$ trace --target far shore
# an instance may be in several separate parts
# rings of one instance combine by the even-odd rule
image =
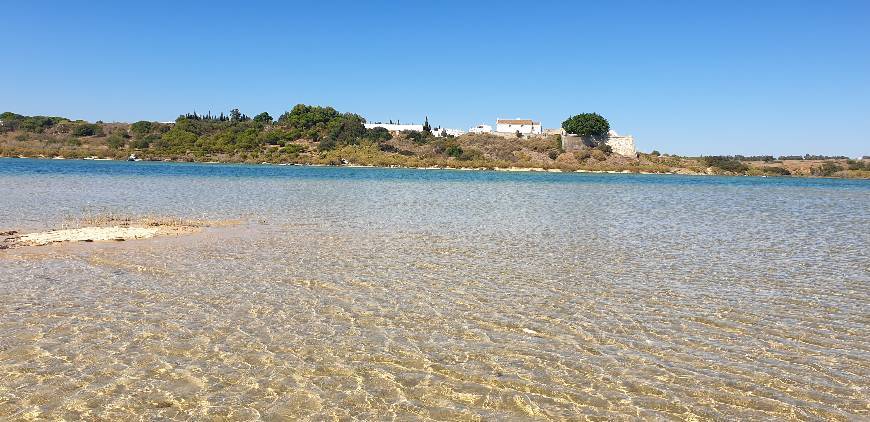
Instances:
[[[627,168],[611,170],[584,169],[568,170],[557,168],[511,166],[507,167],[474,167],[452,166],[409,166],[395,165],[383,166],[353,163],[341,164],[307,163],[283,163],[240,161],[216,161],[212,159],[205,161],[163,158],[153,159],[140,160],[147,162],[193,163],[200,164],[238,164],[284,166],[362,168],[394,168],[424,170],[488,171],[511,172],[569,173],[612,174],[676,175],[701,176],[727,176],[784,177],[852,179],[868,179],[868,177],[852,177],[818,176],[797,174],[787,175],[757,175],[731,174],[719,172],[709,169],[705,172],[700,172],[685,168],[681,168],[668,172],[659,172],[641,171]],[[86,157],[42,156],[6,156],[0,155],[0,158],[15,159],[64,160],[99,161],[129,161],[122,159],[94,156]]]

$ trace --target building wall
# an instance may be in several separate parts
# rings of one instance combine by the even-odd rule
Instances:
[[[423,131],[423,124],[396,124],[374,123],[364,123],[365,128],[370,129],[378,127],[382,127],[392,132],[396,132],[406,130],[419,131]]]
[[[468,133],[491,133],[492,131],[492,127],[488,125],[482,124],[484,125],[479,125],[469,129]]]
[[[522,134],[541,134],[541,125],[525,125],[511,124],[497,123],[496,132],[509,133],[514,133],[518,131]]]
[[[633,137],[631,136],[609,136],[606,142],[613,150],[613,152],[624,156],[632,157],[636,157],[637,153]]]
[[[633,137],[629,136],[610,135],[604,142],[612,148],[614,153],[629,157],[636,157],[637,153]],[[591,147],[595,145],[590,138],[584,138],[576,135],[562,134],[562,148],[566,151],[573,151],[578,150],[584,147]]]

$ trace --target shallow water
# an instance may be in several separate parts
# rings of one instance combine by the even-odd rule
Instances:
[[[74,244],[0,251],[0,419],[52,418],[281,420],[290,418],[431,419],[769,419],[854,420],[870,418],[870,252],[870,182],[854,180],[480,172],[0,159],[0,229],[50,229],[82,214],[107,213],[243,221],[239,226],[209,229],[193,236],[112,243]]]

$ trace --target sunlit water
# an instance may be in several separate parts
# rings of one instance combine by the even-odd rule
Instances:
[[[239,226],[209,229],[193,236],[110,243],[85,243],[0,251],[0,419],[52,418],[129,419],[427,419],[765,419],[858,420],[870,417],[870,182],[810,179],[520,173],[66,161],[0,159],[0,229],[48,229],[83,214],[106,213],[243,221]]]

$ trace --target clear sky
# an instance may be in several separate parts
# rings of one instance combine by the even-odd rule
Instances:
[[[617,132],[634,135],[639,149],[685,154],[870,154],[870,1],[648,1],[420,2],[197,2],[1,1],[0,38],[4,41],[0,56],[0,110],[106,121],[172,120],[183,112],[225,111],[237,107],[249,116],[265,110],[276,117],[297,103],[326,105],[359,114],[371,121],[421,122],[425,115],[435,125],[464,129],[479,123],[493,124],[497,117],[533,118],[552,128],[571,114],[595,111],[605,116]]]

